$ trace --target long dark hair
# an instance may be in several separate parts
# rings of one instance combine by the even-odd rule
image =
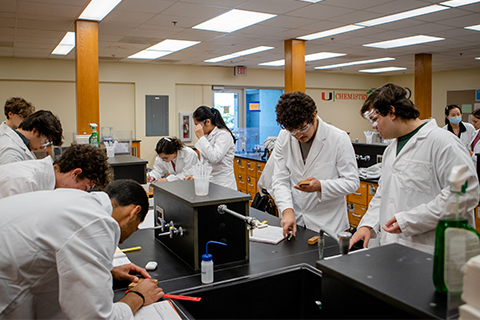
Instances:
[[[461,115],[462,115],[462,111],[460,107],[458,105],[452,104],[450,105],[448,105],[445,109],[445,125],[448,125],[450,122],[448,118],[450,110],[455,109],[455,108],[459,109]]]
[[[155,150],[157,154],[163,153],[167,155],[173,154],[183,148],[184,144],[181,140],[175,137],[162,137],[157,143],[156,148]]]
[[[206,106],[200,106],[194,111],[193,115],[194,119],[200,122],[204,121],[208,119],[212,122],[212,124],[216,126],[220,129],[225,129],[229,131],[231,135],[234,142],[235,144],[236,140],[231,130],[226,126],[226,125],[220,113],[217,109],[208,107]]]

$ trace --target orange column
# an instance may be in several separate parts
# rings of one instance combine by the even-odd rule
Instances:
[[[298,91],[305,92],[305,40],[290,39],[285,41],[285,92],[289,92]]]
[[[99,82],[98,59],[98,21],[76,20],[76,83],[77,105],[77,130],[78,134],[91,133],[88,123],[95,123],[100,125],[99,106]]]
[[[427,119],[431,117],[432,101],[432,54],[415,54],[415,102],[420,113],[420,119]]]

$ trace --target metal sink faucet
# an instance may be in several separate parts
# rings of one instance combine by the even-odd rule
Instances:
[[[325,228],[321,227],[319,231],[318,247],[319,249],[319,259],[323,261],[323,254],[325,243],[324,237],[324,233],[327,233],[332,239],[336,239],[338,243],[340,252],[343,255],[348,254],[349,250],[350,240],[352,236],[353,235],[349,232],[343,231],[345,232],[340,232],[336,234]]]

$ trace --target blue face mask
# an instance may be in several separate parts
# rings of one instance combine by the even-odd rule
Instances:
[[[460,116],[456,117],[449,117],[449,121],[453,124],[457,124],[461,122],[462,118],[463,117]]]

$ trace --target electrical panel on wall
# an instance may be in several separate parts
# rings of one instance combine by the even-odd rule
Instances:
[[[169,97],[165,95],[146,95],[146,136],[169,136]]]
[[[191,113],[180,113],[179,116],[180,123],[179,124],[179,138],[181,141],[188,142],[192,141],[193,123],[193,114]]]

